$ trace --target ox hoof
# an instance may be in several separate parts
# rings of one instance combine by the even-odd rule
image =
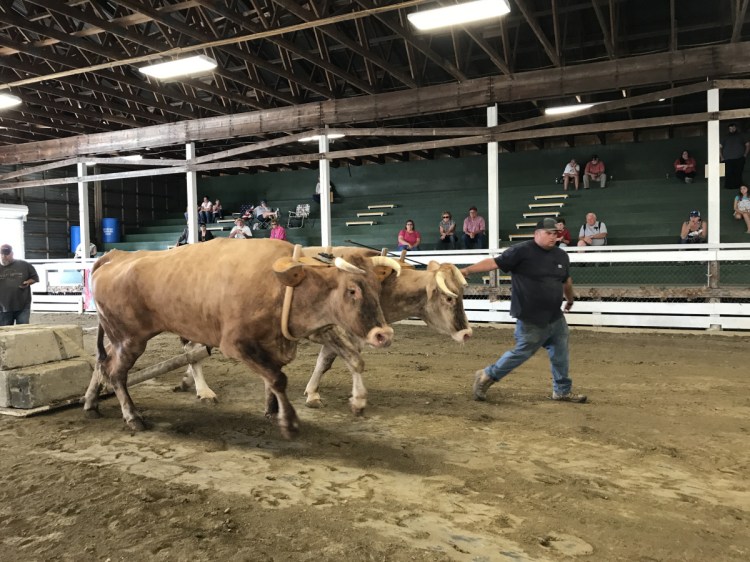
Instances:
[[[363,416],[366,405],[366,399],[356,399],[352,397],[349,400],[352,413],[356,416]]]
[[[299,425],[296,420],[289,425],[279,425],[282,436],[286,439],[289,440],[293,439],[297,437],[299,433]]]
[[[147,430],[146,424],[144,420],[140,418],[135,418],[131,420],[125,420],[126,426],[132,431],[138,432]]]
[[[318,409],[323,407],[323,404],[321,400],[322,399],[316,398],[312,399],[308,399],[305,403],[305,406],[309,408]]]
[[[216,395],[206,395],[202,396],[197,394],[196,398],[200,401],[201,404],[205,404],[214,405],[218,404],[218,399]]]
[[[84,410],[84,415],[86,419],[98,419],[102,417],[101,413],[96,409],[87,409],[89,410]]]

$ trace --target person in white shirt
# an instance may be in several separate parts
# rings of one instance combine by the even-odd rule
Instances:
[[[580,167],[575,159],[571,159],[569,163],[566,166],[563,173],[563,182],[564,190],[567,191],[569,182],[572,179],[574,182],[576,192],[579,188],[579,181]]]
[[[250,228],[245,225],[244,221],[240,218],[235,220],[235,227],[230,231],[229,238],[236,238],[243,239],[252,238],[252,233]]]
[[[200,206],[199,217],[199,223],[207,224],[213,221],[213,205],[207,196],[204,196],[203,201]]]
[[[260,204],[254,208],[255,218],[259,219],[278,218],[278,209],[275,211],[268,207],[266,201],[261,200]]]
[[[97,253],[97,248],[92,241],[89,245],[89,257],[95,257]],[[75,251],[74,258],[81,258],[83,253],[82,243],[79,243]]]

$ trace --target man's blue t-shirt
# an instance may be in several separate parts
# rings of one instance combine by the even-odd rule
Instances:
[[[506,273],[511,273],[511,316],[543,327],[562,316],[561,306],[564,296],[563,287],[570,275],[570,262],[566,252],[557,247],[547,250],[539,246],[532,239],[511,247],[494,259],[498,267]]]

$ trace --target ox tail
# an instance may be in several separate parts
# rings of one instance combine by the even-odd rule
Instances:
[[[97,347],[97,358],[100,363],[107,359],[107,354],[103,343],[104,337],[104,331],[101,323],[98,324],[97,339],[96,343]]]

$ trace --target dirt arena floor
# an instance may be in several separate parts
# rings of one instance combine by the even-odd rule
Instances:
[[[124,428],[116,398],[101,402],[102,420],[86,420],[78,407],[26,419],[0,417],[0,559],[10,561],[362,561],[487,562],[508,560],[737,561],[750,559],[750,399],[748,388],[748,336],[610,333],[575,328],[572,333],[572,373],[577,391],[589,394],[590,404],[579,405],[551,403],[548,361],[542,352],[491,390],[486,404],[471,400],[472,373],[512,345],[512,330],[480,326],[464,347],[414,324],[396,326],[397,341],[386,351],[368,351],[366,381],[371,401],[364,418],[353,418],[348,407],[351,378],[338,362],[322,383],[323,410],[305,409],[302,393],[318,351],[314,344],[301,344],[297,360],[288,367],[290,395],[303,423],[300,437],[284,441],[274,423],[263,417],[263,386],[259,377],[217,353],[206,362],[205,375],[220,399],[218,406],[198,403],[192,394],[172,392],[182,373],[174,372],[131,389],[134,400],[154,427],[136,435]],[[174,335],[154,339],[139,365],[154,363],[180,351]],[[95,324],[92,317],[36,315],[31,322]],[[94,335],[88,335],[85,346],[93,352]]]

